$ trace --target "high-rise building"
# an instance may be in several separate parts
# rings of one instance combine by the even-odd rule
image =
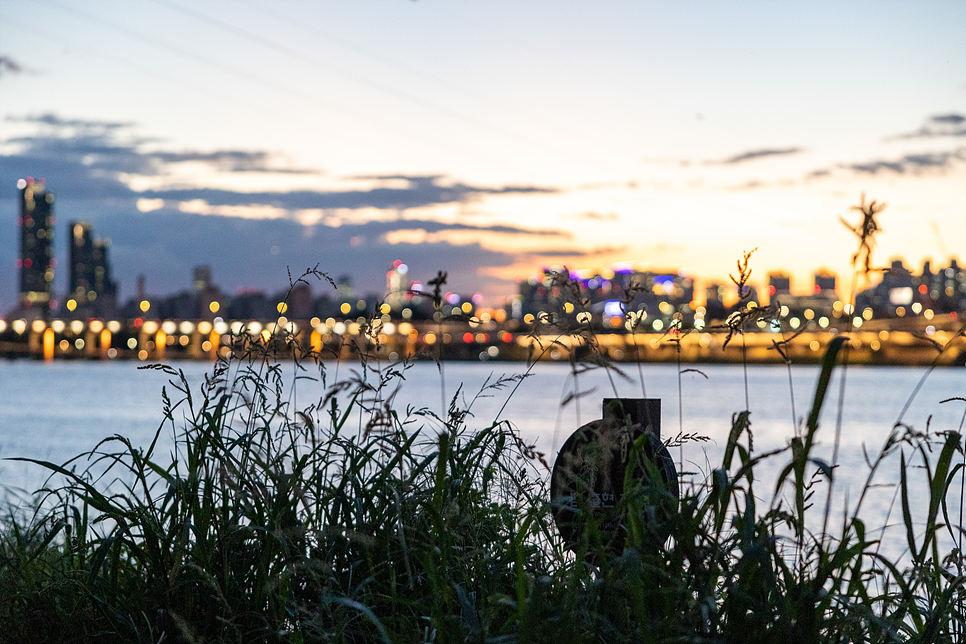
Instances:
[[[823,269],[814,274],[814,294],[832,298],[835,298],[836,282],[836,276],[832,273]]]
[[[210,266],[204,265],[194,267],[193,272],[193,288],[196,293],[200,293],[211,287],[212,273]]]
[[[69,224],[70,233],[69,272],[69,297],[86,303],[88,291],[95,291],[94,284],[95,279],[94,252],[94,244],[90,222],[82,221],[74,221]]]
[[[69,291],[66,305],[69,311],[80,317],[92,315],[100,317],[111,317],[114,313],[117,287],[111,276],[111,268],[108,256],[110,241],[106,239],[97,239],[93,237],[91,223],[84,221],[74,221],[69,224],[70,231],[69,276]]]
[[[18,180],[18,187],[20,191],[20,214],[18,220],[20,231],[20,256],[17,263],[19,270],[19,305],[22,310],[37,310],[42,317],[47,317],[50,311],[53,292],[54,269],[56,261],[53,255],[53,229],[55,221],[53,211],[54,195],[47,190],[43,181],[30,178]]]
[[[791,277],[787,274],[783,272],[773,272],[768,274],[769,283],[767,291],[769,296],[769,303],[775,299],[790,295],[791,289]]]
[[[100,296],[106,296],[115,297],[117,290],[117,284],[112,277],[111,265],[108,256],[108,251],[110,247],[110,240],[106,238],[94,239],[93,251],[94,269],[94,291]]]

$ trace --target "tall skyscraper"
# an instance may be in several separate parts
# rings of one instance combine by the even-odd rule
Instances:
[[[88,291],[94,290],[94,244],[90,222],[83,221],[72,221],[69,225],[70,232],[69,275],[69,297],[73,298],[86,303]]]
[[[53,211],[54,195],[47,190],[43,181],[30,178],[18,180],[18,187],[20,191],[20,215],[18,219],[20,230],[20,256],[17,263],[20,277],[19,298],[20,308],[24,310],[37,310],[42,317],[48,317],[50,310],[53,291],[54,268],[56,264],[53,254],[53,229],[55,221]]]
[[[109,296],[113,299],[116,295],[117,289],[117,284],[112,278],[111,266],[108,255],[108,251],[110,247],[110,239],[104,238],[99,238],[94,240],[93,256],[94,264],[94,290],[99,296]]]
[[[81,316],[94,315],[101,317],[114,315],[116,285],[111,277],[111,270],[108,254],[110,243],[108,239],[97,239],[93,237],[91,223],[86,221],[74,221],[69,223],[70,233],[70,247],[69,298],[66,304],[69,311]]]
[[[200,293],[211,287],[212,274],[210,266],[204,265],[194,267],[193,272],[193,288],[196,293]]]

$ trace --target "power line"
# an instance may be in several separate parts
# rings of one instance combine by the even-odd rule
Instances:
[[[315,96],[263,78],[251,73],[180,47],[162,41],[142,31],[138,31],[72,7],[65,6],[55,0],[48,0],[46,4],[78,16],[88,22],[108,28],[149,43],[158,48],[172,52],[184,58],[210,66],[295,98],[322,106],[355,120],[361,119],[359,113],[331,102],[322,100]],[[381,124],[382,128],[393,134],[404,134],[436,147],[483,160],[494,165],[505,165],[505,161],[477,153],[471,153],[454,145],[427,137],[421,133],[395,125]],[[404,159],[387,154],[384,149],[375,147],[365,141],[336,132],[330,129],[319,127],[318,122],[306,122],[311,127],[327,135],[364,148],[383,156],[396,158],[397,162]],[[236,101],[232,99],[226,99],[234,105]],[[123,62],[120,58],[113,62]],[[269,114],[262,110],[257,110],[264,114]],[[136,68],[132,64],[127,67]]]
[[[608,167],[582,156],[578,157],[563,149],[547,145],[543,142],[464,114],[411,93],[381,82],[363,78],[359,75],[307,55],[290,47],[279,44],[258,34],[168,0],[151,0],[152,2],[246,40],[309,65],[322,69],[332,74],[425,109],[435,112],[476,127],[505,137],[552,155],[566,158],[585,164],[608,169]]]
[[[345,49],[387,66],[401,70],[416,77],[469,97],[504,111],[543,125],[550,125],[572,137],[578,138],[597,147],[599,142],[589,140],[583,135],[573,130],[560,122],[548,120],[546,116],[534,114],[494,99],[490,96],[455,83],[448,79],[432,74],[396,59],[377,54],[331,32],[314,26],[310,29],[305,22],[292,19],[284,13],[271,10],[260,4],[251,0],[234,0],[248,6],[281,23],[295,28],[314,36],[319,36]],[[614,146],[608,143],[608,147],[639,162],[637,152]]]

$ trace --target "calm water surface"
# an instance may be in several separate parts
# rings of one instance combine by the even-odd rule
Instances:
[[[474,398],[483,386],[501,376],[525,373],[526,365],[511,363],[445,363],[442,376],[434,363],[418,363],[408,370],[392,406],[402,415],[408,406],[439,411],[458,391],[461,401],[472,402],[470,426],[484,427],[497,418],[508,420],[551,461],[562,443],[578,426],[600,417],[600,398],[613,396],[662,398],[664,437],[683,433],[706,436],[710,440],[673,450],[675,459],[683,459],[683,470],[700,479],[719,458],[735,412],[750,408],[756,451],[783,447],[810,408],[818,367],[793,367],[791,373],[783,366],[700,365],[679,375],[674,365],[624,366],[625,377],[598,371],[572,376],[566,364],[538,364],[511,394],[512,385]],[[135,445],[148,446],[162,421],[162,389],[171,377],[158,371],[140,370],[131,362],[58,362],[8,361],[0,363],[0,458],[23,456],[61,463],[94,446],[99,440],[117,433],[129,437]],[[932,372],[915,396],[911,397],[926,370],[921,368],[848,367],[842,411],[840,473],[843,494],[860,489],[867,473],[861,447],[877,450],[898,420],[917,429],[960,430],[965,405],[960,400],[942,404],[943,400],[966,397],[966,369],[948,368]],[[829,458],[836,426],[842,369],[837,370],[821,417],[819,454]],[[45,477],[40,468],[20,462],[0,461],[0,485],[6,488],[34,489]],[[298,381],[296,403],[300,408],[317,401],[324,392],[320,382]],[[184,370],[189,381],[197,387],[212,365],[200,363],[174,364]],[[871,512],[887,513],[893,493],[887,488],[867,506]],[[337,373],[333,364],[328,370],[329,383],[358,373],[358,366],[342,364]],[[762,469],[762,479],[773,478],[786,459],[780,459]],[[896,479],[894,466],[878,482],[889,483]],[[564,406],[561,402],[577,390],[585,394]],[[433,426],[422,417],[410,427],[427,426],[427,435]],[[169,428],[162,431],[166,447],[171,445]]]

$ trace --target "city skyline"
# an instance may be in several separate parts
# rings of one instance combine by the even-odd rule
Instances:
[[[845,276],[856,242],[837,220],[865,195],[890,205],[881,215],[877,264],[901,255],[913,266],[961,257],[966,221],[961,185],[966,184],[966,41],[966,6],[902,2],[849,6],[828,2],[793,8],[766,3],[669,5],[612,2],[452,5],[431,1],[349,5],[221,0],[196,8],[178,0],[27,3],[0,19],[0,184],[0,223],[16,220],[16,179],[45,177],[57,195],[60,221],[89,221],[100,236],[109,237],[122,301],[134,295],[134,275],[145,274],[151,291],[176,293],[196,265],[209,264],[227,290],[284,288],[288,273],[317,265],[333,276],[351,274],[361,292],[379,288],[387,264],[402,257],[419,276],[446,270],[455,291],[481,290],[492,305],[516,291],[514,277],[547,265],[606,267],[618,261],[682,267],[709,279],[725,280],[744,251],[756,248],[756,271],[787,270],[805,290],[809,272],[821,266]],[[15,226],[0,225],[0,266],[14,266],[17,250]],[[16,303],[16,284],[0,279],[0,311]],[[67,235],[54,237],[56,256],[66,257]],[[57,271],[55,291],[68,289],[66,272]]]
[[[359,300],[358,313],[373,312],[377,305],[388,305],[393,312],[404,310],[413,294],[423,291],[430,277],[411,274],[409,266],[398,258],[388,267],[383,291],[353,292],[351,275],[340,275],[338,284],[328,275],[333,291],[318,294],[319,304],[312,304],[312,282],[308,280],[287,295],[256,288],[238,288],[234,296],[216,285],[210,265],[193,266],[190,289],[148,295],[144,273],[137,276],[136,294],[123,303],[117,299],[118,283],[112,277],[109,239],[95,238],[91,222],[75,220],[67,222],[69,288],[60,294],[54,289],[57,261],[53,249],[56,221],[54,206],[55,196],[43,179],[18,179],[20,255],[16,263],[19,287],[17,307],[7,313],[10,317],[96,319],[129,318],[148,316],[182,319],[212,319],[226,314],[230,319],[271,318],[287,298],[304,318],[333,313]],[[696,305],[715,303],[724,312],[744,301],[769,303],[780,297],[805,302],[801,308],[817,305],[807,300],[818,296],[817,308],[852,302],[864,306],[874,301],[879,309],[910,305],[922,295],[952,312],[966,307],[966,274],[953,256],[946,267],[925,259],[919,277],[898,258],[890,258],[890,266],[874,267],[864,274],[853,268],[854,283],[845,294],[837,291],[837,275],[822,267],[811,270],[813,284],[805,291],[793,289],[795,277],[782,269],[771,269],[751,280],[754,270],[747,272],[745,292],[739,292],[730,274],[731,283],[689,274],[685,267],[665,267],[661,271],[645,265],[626,262],[605,268],[545,266],[528,276],[516,275],[519,290],[491,308],[502,308],[513,319],[533,318],[552,299],[562,303],[560,287],[548,288],[564,276],[575,282],[606,316],[607,304],[616,304],[628,288],[648,295],[634,297],[644,310],[661,310],[665,317],[678,308],[690,316]],[[473,302],[470,314],[484,301],[481,291],[470,294],[448,291],[445,300]],[[930,286],[933,274],[941,278],[944,272],[946,283],[942,288]],[[660,302],[674,302],[673,310],[656,306]],[[754,251],[745,255],[746,265]],[[432,316],[430,308],[420,314]],[[609,314],[621,318],[623,312]]]

